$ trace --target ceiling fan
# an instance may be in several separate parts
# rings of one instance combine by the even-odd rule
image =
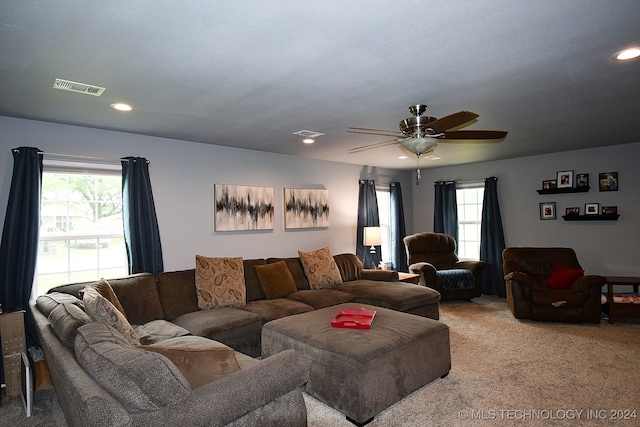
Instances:
[[[349,154],[394,144],[398,144],[406,150],[416,155],[418,159],[417,184],[419,183],[420,175],[419,161],[421,156],[432,152],[439,142],[498,142],[507,136],[507,131],[483,130],[460,130],[454,129],[466,126],[474,122],[479,115],[469,111],[461,111],[438,119],[434,117],[421,115],[426,111],[427,105],[417,104],[409,107],[412,117],[400,121],[399,125],[400,131],[385,130],[372,128],[348,127],[348,132],[353,133],[370,134],[379,136],[394,137],[390,140],[366,145],[347,150]]]

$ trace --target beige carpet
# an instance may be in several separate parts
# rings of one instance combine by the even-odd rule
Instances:
[[[441,307],[441,320],[449,325],[451,333],[452,370],[448,377],[434,381],[376,416],[370,426],[509,426],[640,426],[640,322],[636,320],[623,320],[612,325],[604,322],[599,325],[582,325],[518,321],[511,316],[504,299],[492,297],[475,298],[472,302],[444,302]],[[41,391],[36,394],[35,416],[27,420],[22,413],[20,403],[15,399],[4,399],[0,412],[0,424],[24,426],[65,426],[53,392]],[[306,395],[309,427],[351,427],[343,415]],[[624,420],[612,420],[616,415],[636,418]]]

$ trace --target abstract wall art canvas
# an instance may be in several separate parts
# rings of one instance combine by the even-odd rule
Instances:
[[[284,188],[285,222],[285,229],[314,228],[324,228],[329,227],[329,199],[328,190],[314,189],[306,189]]]
[[[266,230],[274,230],[274,191],[273,187],[249,186],[222,184],[214,184],[214,231]]]

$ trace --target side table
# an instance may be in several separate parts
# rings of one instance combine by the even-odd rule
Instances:
[[[412,283],[418,285],[420,282],[420,274],[398,272],[399,280],[399,281],[408,283]]]
[[[607,282],[607,303],[609,310],[609,323],[613,325],[615,317],[625,317],[640,318],[640,304],[637,304],[628,302],[616,303],[614,300],[613,286],[633,286],[633,295],[637,296],[639,295],[640,277],[606,276]]]

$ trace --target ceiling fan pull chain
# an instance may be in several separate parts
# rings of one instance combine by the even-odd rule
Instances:
[[[419,185],[419,181],[421,177],[420,162],[420,153],[418,153],[417,156],[417,168],[416,181],[416,185]]]

